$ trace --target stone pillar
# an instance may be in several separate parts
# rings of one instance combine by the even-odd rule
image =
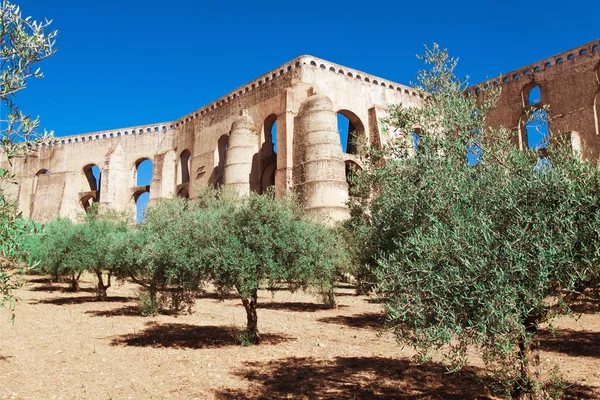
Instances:
[[[345,174],[345,167],[339,133],[337,129],[337,116],[334,110],[332,101],[325,95],[313,95],[303,102],[295,122],[295,150],[299,152],[297,160],[301,163],[297,166],[298,178],[294,180],[304,206],[311,213],[329,217],[335,220],[340,220],[348,217],[348,209],[345,203],[348,198],[348,187]]]
[[[248,195],[250,191],[250,177],[252,170],[253,157],[258,153],[258,136],[252,119],[245,112],[233,122],[229,136],[228,146],[225,152],[224,175],[223,184],[232,187],[241,195]]]

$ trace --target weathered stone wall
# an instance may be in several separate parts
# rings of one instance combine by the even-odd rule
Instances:
[[[344,169],[358,161],[355,155],[343,153],[336,124],[336,114],[340,113],[349,119],[352,129],[372,144],[380,143],[380,121],[390,103],[402,103],[406,106],[420,106],[421,98],[414,89],[310,56],[302,56],[233,91],[213,102],[175,121],[58,138],[59,143],[40,146],[25,160],[17,160],[14,166],[20,185],[9,190],[16,197],[24,216],[43,221],[61,216],[75,219],[89,201],[97,201],[109,207],[134,213],[135,202],[142,193],[149,191],[151,204],[158,199],[178,195],[194,197],[202,186],[230,184],[243,194],[252,191],[261,193],[272,183],[278,195],[297,188],[305,205],[310,210],[342,219],[347,213],[344,203],[348,196]],[[552,135],[570,134],[575,146],[586,146],[595,159],[600,153],[598,114],[600,103],[600,39],[590,43],[478,85],[502,85],[498,106],[488,115],[491,125],[522,129],[521,146],[527,141],[524,123],[527,93],[535,84],[541,88],[541,104],[550,104],[550,130]],[[153,174],[149,187],[136,185],[136,168],[145,158],[153,161]],[[90,165],[97,165],[102,171],[100,190],[90,187]],[[276,121],[277,149],[272,149],[271,128]],[[470,90],[477,96],[477,86]]]
[[[527,99],[530,89],[536,86],[540,88],[541,101],[539,105],[549,105],[548,118],[548,128],[551,138],[560,135],[573,135],[574,141],[581,140],[587,151],[587,156],[596,159],[600,156],[600,139],[597,122],[600,94],[600,39],[589,43],[503,75],[477,86],[479,86],[500,84],[501,92],[497,106],[488,115],[489,124],[496,127],[501,126],[522,132],[518,143],[522,149],[527,145],[527,134],[525,129],[526,111],[530,109]],[[468,90],[476,95],[477,87]]]
[[[320,196],[322,202],[339,217],[344,214],[344,202],[347,197],[344,178],[343,162],[355,156],[341,153],[335,118],[337,112],[348,117],[354,129],[373,142],[378,142],[379,118],[385,115],[386,106],[390,103],[419,104],[420,98],[414,89],[310,56],[302,56],[264,75],[208,105],[175,121],[58,138],[58,143],[40,146],[25,160],[17,160],[14,169],[21,184],[10,192],[18,199],[23,216],[44,221],[60,216],[74,219],[84,211],[86,202],[97,201],[109,207],[134,213],[136,200],[143,193],[149,191],[151,204],[160,198],[171,197],[178,194],[194,197],[201,186],[231,184],[242,192],[252,191],[261,192],[274,182],[276,192],[280,195],[303,182],[294,178],[294,152],[298,146],[295,140],[296,120],[302,104],[311,96],[326,98],[329,103],[329,136],[336,137],[336,160],[339,189]],[[136,185],[136,168],[145,158],[153,161],[153,174],[149,187]],[[89,168],[92,164],[98,166],[102,172],[100,190],[90,187]],[[277,150],[271,147],[270,128],[276,120]],[[317,170],[314,175],[306,178],[314,182],[325,179],[320,174],[330,172]],[[319,195],[318,190],[313,195],[313,200]],[[242,114],[244,123],[239,125]]]

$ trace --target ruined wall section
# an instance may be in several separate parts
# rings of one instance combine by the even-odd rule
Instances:
[[[100,202],[112,208],[130,212],[136,208],[132,196],[132,190],[135,186],[135,162],[142,159],[154,160],[156,155],[171,148],[175,129],[155,130],[158,126],[151,128],[144,127],[142,134],[139,128],[99,132],[91,134],[62,137],[55,143],[46,143],[37,147],[27,158],[15,160],[13,169],[20,183],[19,190],[13,193],[18,199],[20,211],[26,216],[41,221],[45,221],[59,216],[75,219],[79,213],[84,211],[81,201],[81,192],[89,192],[91,188],[83,169],[90,164],[97,165],[101,172]],[[160,187],[150,188],[157,196],[164,197]],[[62,192],[57,187],[62,186]]]
[[[577,132],[592,158],[598,158],[600,154],[600,139],[596,127],[596,117],[595,100],[600,92],[598,73],[600,66],[600,39],[503,75],[469,89],[469,93],[477,96],[477,87],[488,85],[500,85],[501,91],[497,107],[489,113],[488,120],[493,127],[503,126],[512,130],[520,132],[520,144],[523,149],[527,142],[526,132],[524,126],[526,122],[526,112],[529,108],[527,97],[530,89],[537,85],[540,89],[541,105],[549,105],[548,115],[550,136],[569,135],[573,132]]]
[[[46,220],[59,216],[73,218],[84,209],[81,198],[94,198],[109,207],[134,213],[137,197],[149,189],[151,204],[159,199],[184,193],[190,197],[195,197],[201,187],[224,184],[225,153],[233,123],[242,115],[246,115],[255,125],[249,129],[256,133],[258,151],[253,157],[248,182],[250,190],[260,192],[266,188],[265,179],[274,177],[276,192],[281,195],[294,187],[294,153],[298,148],[294,140],[295,120],[303,102],[309,97],[317,94],[327,97],[333,105],[332,111],[347,116],[355,127],[360,127],[370,142],[378,143],[379,119],[384,116],[388,103],[420,104],[420,95],[411,88],[310,56],[302,56],[269,72],[213,102],[173,122],[76,135],[58,138],[58,142],[42,144],[25,162],[19,160],[14,168],[22,185],[14,193],[25,216]],[[136,167],[144,158],[153,161],[153,176],[149,187],[136,186]],[[100,191],[93,191],[83,169],[90,165],[99,166],[102,174]],[[276,122],[276,148],[273,152],[270,127]],[[39,172],[48,170],[50,178],[40,176]],[[343,154],[344,160],[352,156]]]

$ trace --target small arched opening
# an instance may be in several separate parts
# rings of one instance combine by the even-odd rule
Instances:
[[[40,178],[44,179],[48,179],[46,178],[50,173],[50,171],[46,169],[41,169],[35,174],[33,186],[33,191],[34,193],[37,192],[39,182]]]
[[[539,85],[530,85],[525,88],[522,93],[523,99],[523,107],[531,107],[538,106],[541,102],[541,93]]]
[[[189,199],[189,189],[187,185],[180,188],[177,194],[178,197]]]
[[[136,221],[139,223],[143,222],[144,214],[148,205],[150,189],[150,185],[152,180],[153,164],[151,160],[147,158],[136,160],[135,167],[135,183],[136,191],[134,194],[134,198],[136,206]]]
[[[337,112],[338,131],[340,134],[340,138],[343,152],[356,155],[358,152],[358,146],[359,138],[364,138],[365,130],[364,125],[358,116],[349,110],[342,109]]]
[[[531,115],[527,118],[523,128],[523,133],[524,137],[523,142],[527,149],[541,149],[547,147],[549,139],[548,124],[548,113],[542,108],[538,108],[531,113]]]
[[[261,149],[262,156],[267,156],[277,153],[277,114],[270,114],[265,120],[263,126],[263,145]]]
[[[83,168],[83,172],[89,186],[89,191],[99,191],[101,186],[101,173],[100,169],[97,165],[93,164],[88,164]]]
[[[153,164],[151,160],[146,158],[136,161],[135,166],[135,186],[149,186],[152,179],[152,174]]]
[[[192,157],[190,151],[186,149],[180,155],[179,159],[179,163],[180,167],[179,166],[178,182],[181,184],[190,182],[190,170]]]
[[[209,180],[209,184],[217,188],[223,184],[224,174],[225,156],[225,152],[228,147],[228,135],[223,135],[217,140],[217,145],[214,151],[214,165],[213,172]]]
[[[94,196],[89,194],[84,196],[80,199],[80,200],[82,207],[87,214],[90,210],[91,206],[95,203],[97,203],[97,198]]]
[[[144,222],[146,210],[148,206],[149,198],[149,190],[139,190],[134,193],[133,198],[136,208],[136,223],[142,223]]]
[[[259,151],[259,164],[254,164],[253,169],[260,166],[259,179],[259,183],[258,187],[253,186],[252,190],[254,190],[261,194],[266,192],[269,187],[275,185],[275,173],[277,166],[277,115],[273,113],[266,117],[263,124],[261,142],[261,147]]]
[[[264,168],[261,175],[260,184],[260,194],[266,193],[269,187],[275,186],[275,182],[276,162],[272,162]]]

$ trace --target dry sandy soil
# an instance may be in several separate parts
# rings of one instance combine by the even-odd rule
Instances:
[[[490,381],[476,356],[460,374],[448,375],[443,364],[435,362],[418,365],[411,361],[412,352],[399,346],[389,333],[381,334],[380,304],[370,302],[368,298],[354,295],[350,288],[338,288],[340,307],[334,310],[326,310],[310,295],[302,293],[276,292],[273,297],[269,292],[260,292],[259,326],[265,342],[261,346],[238,346],[236,331],[245,324],[245,314],[240,302],[234,297],[222,300],[209,291],[198,299],[193,314],[141,317],[136,299],[136,286],[129,284],[110,288],[108,301],[95,302],[92,281],[83,282],[81,293],[65,292],[66,284],[51,284],[46,278],[31,276],[27,285],[20,293],[21,299],[13,326],[6,311],[0,311],[0,399],[244,399],[248,398],[353,399],[376,398],[403,399],[484,399],[495,398],[486,387]],[[545,331],[542,335],[542,362],[546,368],[558,364],[568,384],[567,399],[600,399],[600,316],[582,303],[580,319],[562,319],[556,324],[557,337]]]

